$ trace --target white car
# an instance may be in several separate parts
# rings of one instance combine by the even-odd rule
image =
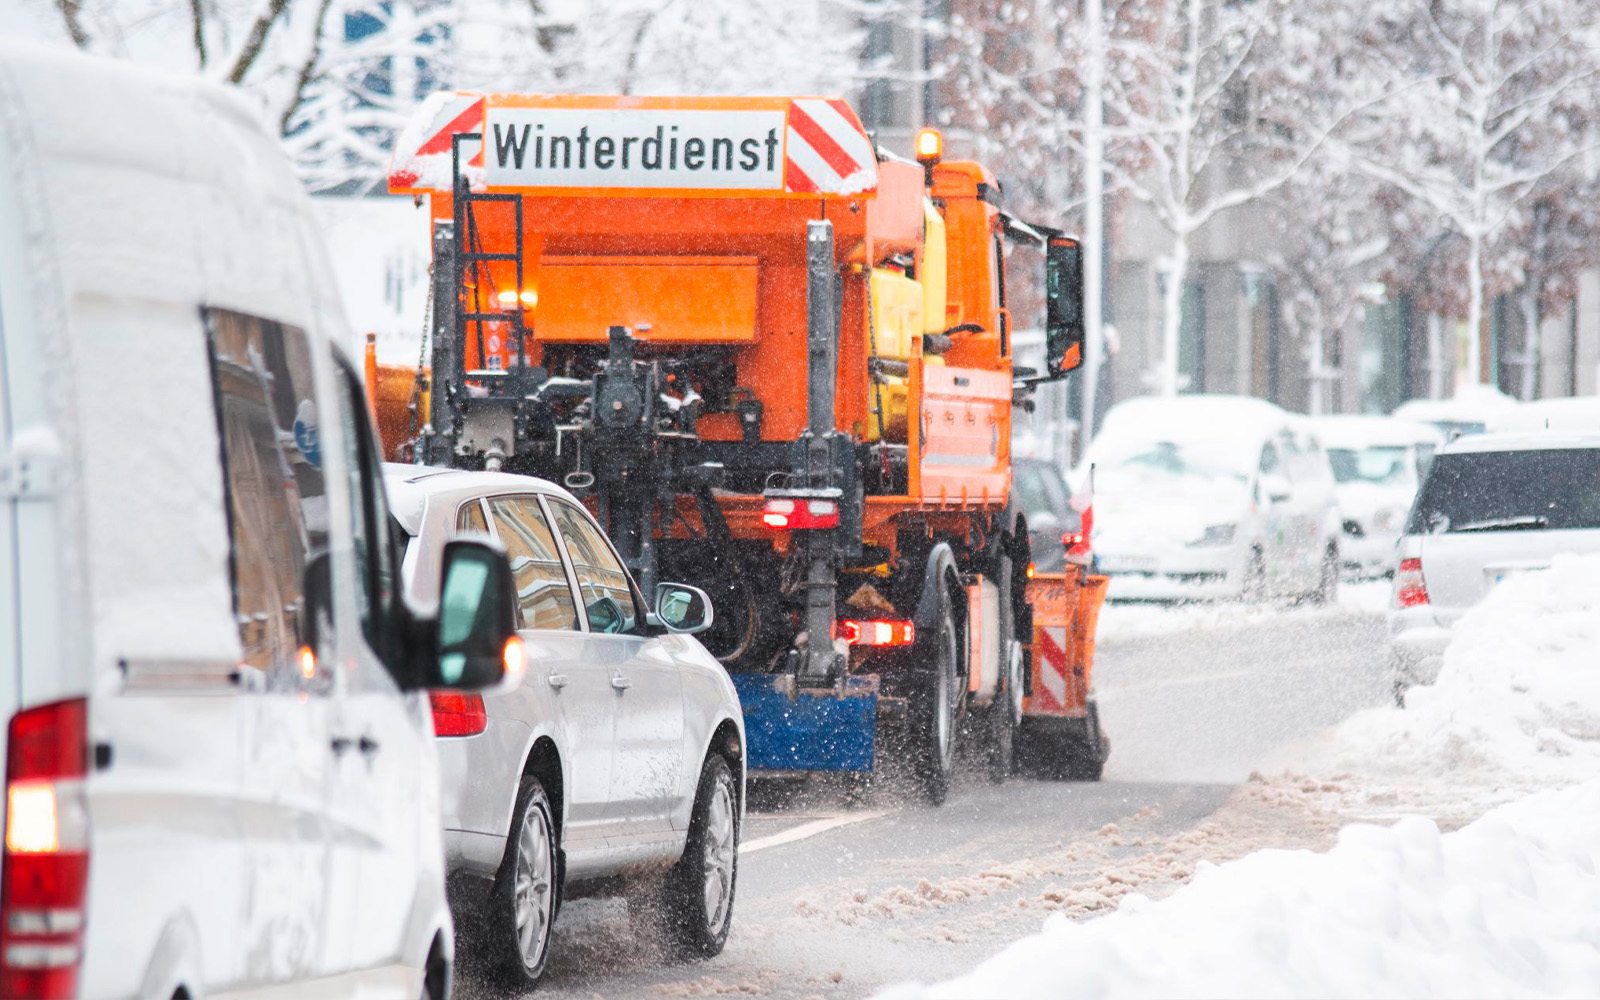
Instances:
[[[1511,575],[1544,569],[1556,554],[1600,552],[1600,432],[1531,431],[1474,435],[1451,442],[1438,453],[1420,490],[1399,546],[1399,564],[1389,618],[1394,686],[1397,698],[1412,684],[1430,684],[1436,679],[1451,626],[1500,581]]]
[[[1342,523],[1341,553],[1346,573],[1361,579],[1392,575],[1396,566],[1395,548],[1418,488],[1434,453],[1445,443],[1445,435],[1433,425],[1378,416],[1330,416],[1311,421],[1326,453],[1335,482]]]
[[[1262,400],[1245,397],[1195,395],[1170,398],[1140,397],[1113,406],[1074,477],[1081,484],[1093,465],[1095,509],[1093,544],[1101,569],[1112,577],[1107,596],[1114,600],[1171,600],[1308,596],[1331,601],[1337,589],[1340,563],[1339,520],[1333,481],[1324,454],[1303,421]]]
[[[563,891],[576,892],[621,875],[653,894],[670,950],[702,958],[719,953],[730,929],[743,803],[745,747],[740,702],[725,668],[691,635],[712,624],[710,599],[695,587],[661,582],[649,607],[599,526],[569,493],[544,480],[509,474],[390,465],[387,475],[396,518],[408,538],[401,577],[417,601],[432,602],[440,555],[457,534],[492,535],[509,553],[519,595],[518,626],[530,660],[524,684],[498,695],[443,695],[433,703],[443,773],[445,842],[457,912],[468,917],[461,926],[488,944],[511,986],[529,986],[538,980],[548,959],[551,928]]]
[[[0,899],[0,997],[128,998],[449,995],[453,942],[444,878],[436,759],[424,692],[496,683],[518,655],[512,578],[504,555],[479,542],[460,542],[436,567],[450,596],[441,619],[416,613],[402,598],[377,449],[358,372],[338,345],[350,343],[304,192],[258,110],[233,91],[75,54],[0,43],[0,504],[0,716],[7,717],[4,875]]]

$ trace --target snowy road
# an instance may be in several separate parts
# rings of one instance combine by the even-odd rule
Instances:
[[[882,793],[853,808],[839,791],[820,787],[784,809],[758,802],[747,824],[734,929],[723,955],[708,963],[668,966],[632,933],[625,904],[614,900],[579,900],[564,908],[541,997],[681,997],[743,994],[793,998],[862,996],[897,980],[939,978],[966,970],[1013,938],[1036,930],[1050,911],[1090,914],[1134,886],[1184,878],[1201,853],[1237,846],[1205,843],[1216,827],[1208,821],[1262,757],[1385,697],[1381,617],[1354,607],[1303,611],[1112,608],[1102,626],[1097,684],[1114,750],[1104,783],[1091,785],[1016,780],[1000,788],[974,781],[962,784],[939,811]],[[467,970],[459,994],[470,999],[509,996]]]

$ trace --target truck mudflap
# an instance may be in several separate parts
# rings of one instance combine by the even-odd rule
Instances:
[[[1082,718],[1088,715],[1092,689],[1092,672],[1098,614],[1105,598],[1108,577],[1090,574],[1075,566],[1063,574],[1039,574],[1028,581],[1026,597],[1033,610],[1033,632],[1029,653],[1031,676],[1023,711],[1024,716],[1041,716]]]
[[[813,691],[795,689],[792,675],[732,673],[732,679],[739,695],[745,720],[747,761],[753,775],[761,771],[870,771],[874,769],[878,711],[877,676],[855,676],[846,678],[842,688]]]

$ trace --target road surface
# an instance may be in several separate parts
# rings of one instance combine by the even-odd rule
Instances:
[[[900,980],[944,978],[969,969],[1009,941],[1033,931],[1055,910],[1082,917],[1113,905],[1119,893],[1172,869],[1181,878],[1193,862],[1171,845],[1187,843],[1263,757],[1386,698],[1381,617],[1355,607],[1318,610],[1112,608],[1102,628],[1096,679],[1104,724],[1114,743],[1104,782],[1093,785],[1016,779],[997,787],[975,778],[960,782],[943,808],[925,807],[910,796],[880,790],[858,803],[841,788],[820,781],[792,796],[757,788],[744,833],[734,925],[725,953],[709,962],[665,966],[654,946],[638,935],[621,900],[577,900],[562,911],[549,970],[536,995],[543,998],[642,998],[747,995],[787,998],[858,997]],[[469,999],[517,996],[467,967],[458,992]]]

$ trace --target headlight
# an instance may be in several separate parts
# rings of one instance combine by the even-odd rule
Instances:
[[[1190,542],[1190,547],[1209,547],[1230,545],[1234,540],[1238,525],[1231,523],[1225,523],[1206,527],[1201,537]]]

